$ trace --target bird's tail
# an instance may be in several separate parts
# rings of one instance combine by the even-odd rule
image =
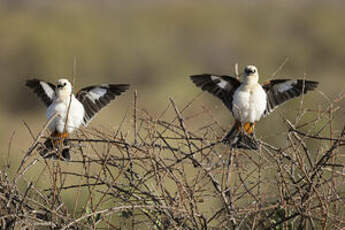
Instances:
[[[69,143],[67,139],[66,140],[67,134],[58,134],[57,132],[53,132],[49,138],[47,138],[43,145],[44,145],[44,147],[40,149],[40,155],[44,158],[53,159],[57,159],[61,158],[65,160],[70,160]],[[61,146],[62,148],[61,155],[59,151],[59,150]]]
[[[243,129],[241,123],[238,121],[236,121],[232,128],[226,135],[223,139],[222,142],[229,145],[233,148],[247,149],[254,150],[258,150],[259,148],[259,144],[256,139],[255,141],[254,134],[254,129],[255,123],[245,123]]]

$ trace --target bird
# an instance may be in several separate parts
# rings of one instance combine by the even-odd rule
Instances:
[[[291,99],[299,96],[313,90],[318,86],[319,82],[302,79],[277,79],[269,80],[259,85],[259,75],[257,67],[253,65],[247,65],[244,69],[242,82],[234,77],[226,75],[205,74],[191,75],[190,77],[194,84],[203,90],[208,92],[221,99],[227,108],[232,112],[235,122],[231,129],[222,140],[223,143],[229,145],[233,148],[255,150],[259,150],[259,143],[255,138],[254,129],[256,124],[261,118],[266,116],[275,110],[278,106]]]
[[[129,84],[105,84],[88,86],[79,90],[75,95],[72,91],[72,85],[69,80],[64,78],[57,81],[56,85],[46,81],[35,79],[26,80],[26,86],[33,90],[34,94],[38,96],[47,108],[46,116],[50,122],[48,128],[51,132],[50,136],[44,143],[45,148],[39,153],[46,158],[62,158],[64,160],[70,160],[69,148],[63,148],[60,156],[48,153],[60,146],[66,146],[69,142],[65,139],[74,131],[78,129],[82,125],[86,127],[92,120],[98,112],[118,96],[129,89]]]

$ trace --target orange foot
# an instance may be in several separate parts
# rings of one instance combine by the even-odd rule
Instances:
[[[51,135],[51,137],[53,141],[53,146],[56,147],[61,145],[64,139],[68,137],[68,133],[66,132],[63,133],[59,133],[55,131],[55,133],[54,131]]]
[[[253,134],[254,130],[254,128],[256,124],[254,121],[254,123],[246,122],[243,127],[245,132],[250,135]]]
[[[66,132],[62,133],[58,133],[58,135],[57,136],[62,139],[65,138],[67,138],[68,137],[68,133]]]

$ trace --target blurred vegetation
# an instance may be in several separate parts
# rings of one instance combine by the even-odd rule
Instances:
[[[24,85],[24,80],[35,77],[55,82],[60,76],[72,76],[74,59],[76,62],[76,88],[103,82],[123,82],[130,83],[133,89],[138,89],[140,100],[149,111],[159,111],[169,97],[174,97],[178,103],[201,92],[189,82],[188,75],[204,72],[230,74],[234,73],[234,64],[239,63],[241,70],[245,64],[254,64],[258,66],[263,81],[270,77],[286,59],[286,64],[275,77],[304,77],[321,81],[320,88],[328,97],[332,98],[342,91],[345,83],[345,43],[342,36],[345,32],[343,12],[345,5],[342,1],[306,1],[302,3],[287,1],[219,1],[215,3],[211,1],[202,1],[197,3],[180,1],[100,1],[96,3],[92,1],[15,1],[1,1],[0,14],[1,45],[0,50],[1,85],[0,110],[1,130],[7,130],[0,132],[2,151],[6,150],[9,139],[8,134],[17,129],[17,136],[23,133],[21,120],[25,120],[35,127],[43,121],[45,109]],[[99,115],[106,120],[115,114],[116,118],[121,117],[129,102],[129,97],[119,99],[117,103]],[[217,99],[205,94],[204,99],[216,104],[221,119],[226,126],[231,124],[231,116]],[[298,100],[280,108],[281,113],[288,111],[294,115]],[[306,97],[308,104],[314,105],[325,102],[322,97],[314,101],[315,95]],[[275,120],[280,116],[276,113],[269,119]],[[93,124],[105,124],[99,118]],[[265,122],[259,129],[265,130]],[[23,139],[27,133],[18,138]],[[117,125],[112,118],[112,124]]]
[[[341,1],[272,1],[268,0],[256,1],[160,1],[156,0],[142,1],[137,0],[127,1],[33,1],[8,0],[0,2],[0,73],[2,83],[0,87],[0,136],[1,168],[9,161],[16,164],[33,141],[23,122],[24,120],[36,135],[45,121],[45,107],[24,85],[25,78],[39,78],[54,82],[62,76],[72,78],[74,61],[76,63],[75,88],[104,82],[129,83],[138,91],[138,103],[140,107],[156,115],[163,111],[168,102],[168,97],[173,97],[178,105],[185,105],[185,102],[199,94],[200,90],[193,86],[187,76],[193,74],[207,72],[226,74],[234,74],[234,66],[237,62],[241,71],[246,64],[255,64],[259,69],[262,82],[271,78],[274,72],[284,63],[283,68],[273,77],[278,78],[306,78],[320,81],[319,90],[323,93],[314,92],[305,96],[305,106],[314,109],[326,104],[344,91],[345,79],[345,25],[345,3]],[[284,144],[280,134],[288,130],[280,118],[281,114],[288,118],[295,119],[299,106],[299,100],[295,99],[261,122],[257,127],[257,135],[271,144]],[[91,126],[113,132],[120,124],[122,119],[132,106],[132,92],[129,92],[107,108],[92,122]],[[232,123],[231,115],[219,100],[205,93],[198,102],[202,106],[208,107],[224,129],[228,129]],[[194,128],[200,127],[205,121],[197,119],[187,124]],[[343,121],[343,112],[334,119],[335,125]],[[133,125],[129,122],[123,125],[127,127]],[[274,131],[269,123],[274,122]],[[344,107],[341,100],[338,105]],[[322,132],[330,132],[327,128]]]

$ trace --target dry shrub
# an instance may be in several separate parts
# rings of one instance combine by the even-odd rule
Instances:
[[[44,141],[43,136],[45,129],[35,137],[33,144],[28,150],[16,172],[10,179],[5,170],[0,172],[0,218],[2,229],[36,229],[42,226],[51,229],[307,229],[340,229],[345,227],[343,190],[345,181],[343,169],[342,152],[344,143],[345,127],[335,128],[334,119],[344,111],[334,105],[343,98],[338,98],[332,102],[315,110],[306,109],[301,105],[295,123],[282,118],[289,131],[280,135],[286,142],[281,146],[273,146],[263,142],[259,151],[249,151],[232,149],[219,143],[223,134],[217,121],[203,108],[197,113],[186,115],[186,111],[200,110],[195,104],[198,98],[192,100],[183,107],[179,108],[172,99],[161,114],[154,116],[143,109],[138,109],[135,95],[132,115],[126,116],[116,132],[108,132],[100,130],[84,129],[77,133],[78,138],[70,139],[73,143],[72,152],[73,160],[67,163],[57,160],[46,160],[41,158],[36,150]],[[206,119],[208,124],[194,128],[192,122],[197,119]],[[36,167],[41,168],[41,173],[36,181],[29,174]],[[124,133],[122,125],[128,123],[132,128]],[[41,186],[42,181],[46,182],[49,186]],[[326,137],[319,134],[330,133]]]

